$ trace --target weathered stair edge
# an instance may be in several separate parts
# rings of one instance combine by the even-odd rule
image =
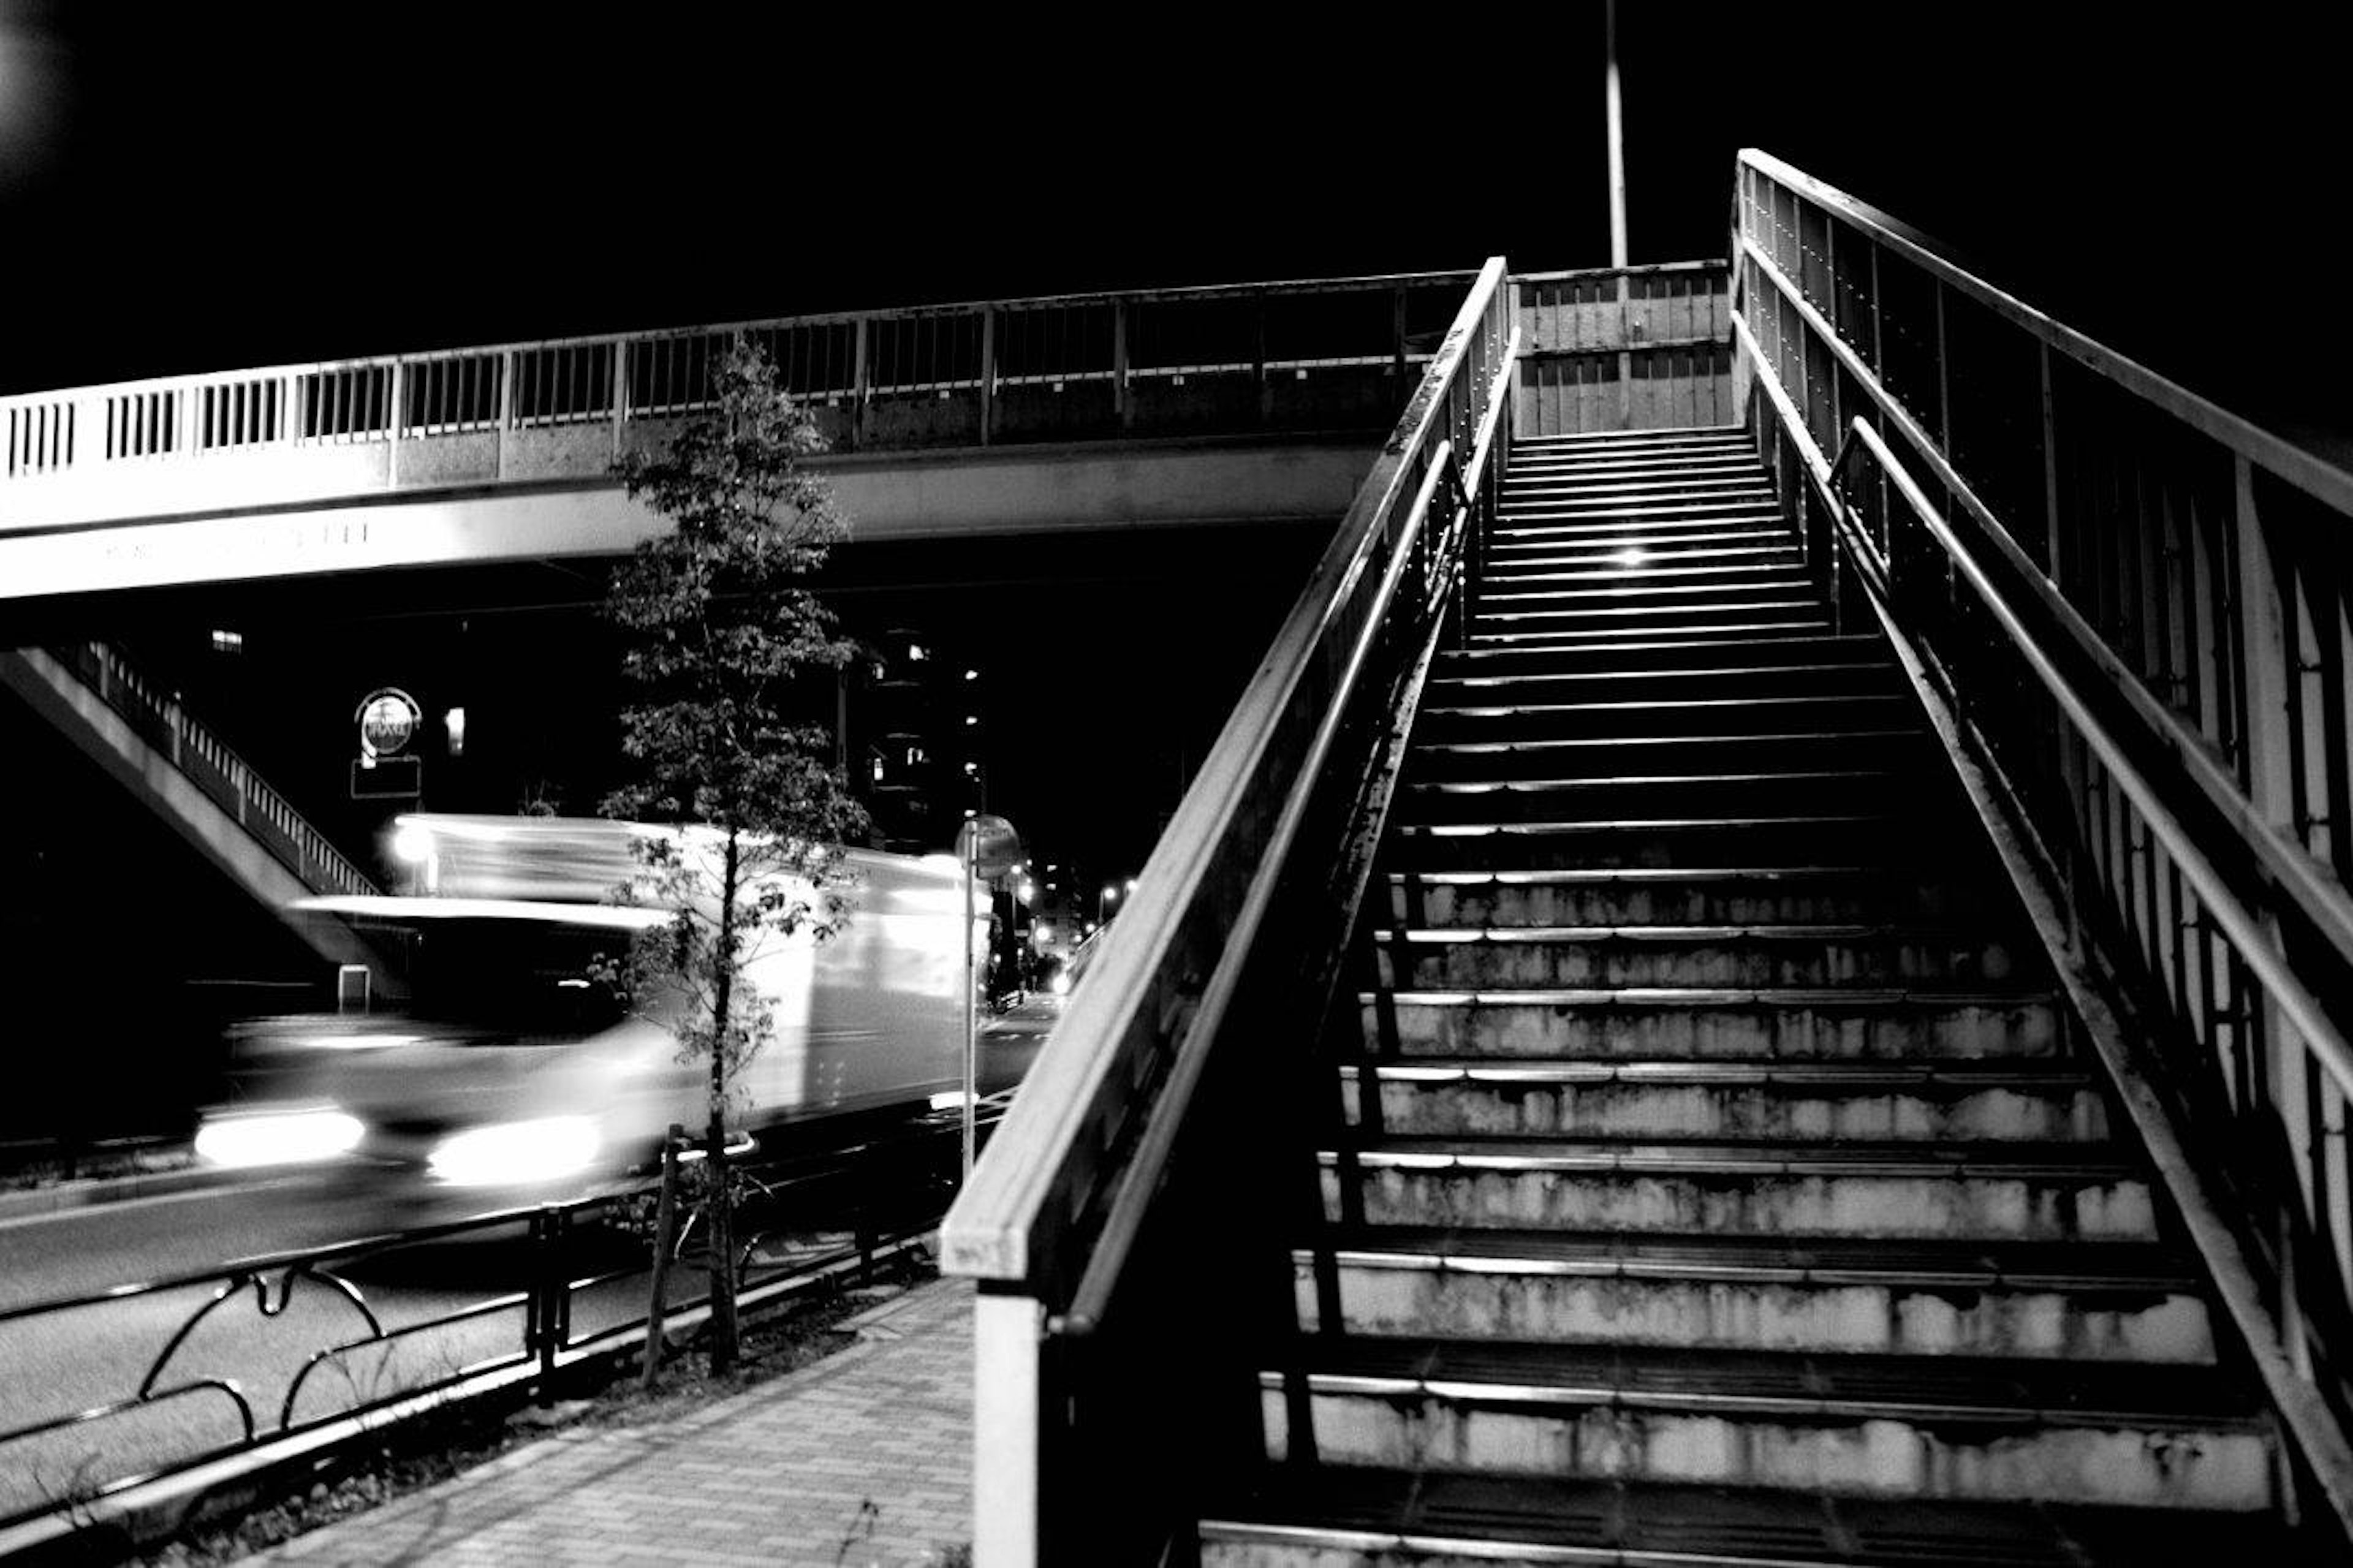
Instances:
[[[2353,1449],[2319,1394],[2292,1365],[2281,1347],[2283,1338],[2251,1259],[2255,1250],[2226,1216],[2232,1212],[2182,1138],[2163,1095],[2146,1071],[2115,1006],[2076,948],[2046,870],[2029,850],[2013,805],[1983,759],[1982,743],[1959,721],[1916,646],[1904,635],[1866,574],[1864,599],[1883,631],[1989,840],[2050,962],[2057,984],[2081,1024],[2125,1116],[2209,1274],[2211,1285],[2275,1410],[2342,1532],[2353,1539]]]

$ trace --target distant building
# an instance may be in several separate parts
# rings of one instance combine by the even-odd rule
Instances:
[[[896,626],[869,645],[868,656],[846,677],[843,702],[845,746],[854,783],[871,814],[878,847],[918,854],[948,848],[962,820],[987,807],[987,724],[985,673],[975,657],[921,630]]]

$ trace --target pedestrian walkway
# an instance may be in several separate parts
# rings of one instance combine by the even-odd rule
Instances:
[[[971,1535],[971,1284],[943,1279],[919,1288],[856,1320],[860,1343],[801,1371],[674,1418],[626,1428],[580,1427],[524,1447],[468,1474],[280,1545],[255,1562],[311,1564],[782,1564],[847,1568],[931,1568],[962,1560]]]

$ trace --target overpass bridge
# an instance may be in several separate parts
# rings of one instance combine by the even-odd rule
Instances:
[[[2039,312],[1895,219],[1760,153],[1740,155],[1726,260],[1606,273],[1391,279],[968,306],[291,368],[9,401],[0,574],[13,596],[617,552],[648,525],[615,505],[606,466],[687,411],[696,365],[738,331],[761,332],[837,429],[844,494],[886,535],[1339,517],[1335,531],[944,1234],[946,1266],[976,1280],[976,1554],[984,1568],[1047,1563],[1951,1564],[2343,1560],[2353,1542],[2352,1346],[2353,822],[2353,479]],[[140,689],[106,660],[51,658],[41,678]]]
[[[1555,432],[1530,422],[1524,357],[1535,342],[1500,258],[1483,270],[944,1232],[946,1267],[976,1280],[977,1563],[1421,1565],[1484,1563],[1767,1565],[2344,1562],[2353,1546],[2353,1177],[2346,1133],[2353,1076],[2353,479],[2032,309],[1904,224],[1760,152],[1739,155],[1729,245],[1733,407],[1716,428]]]
[[[1470,279],[1443,273],[1002,300],[785,319],[206,374],[0,398],[0,602],[165,584],[623,553],[657,523],[614,479],[617,458],[659,446],[706,403],[710,366],[739,338],[764,345],[833,443],[827,467],[860,542],[1229,522],[1336,520]],[[1638,269],[1621,303],[1615,273],[1530,278],[1519,283],[1546,342],[1525,374],[1532,420],[1577,428],[1640,402],[1644,418],[1717,420],[1729,357],[1719,268]]]
[[[55,641],[53,605],[104,604],[137,591],[364,579],[427,570],[476,574],[617,557],[661,524],[615,478],[617,458],[659,446],[707,403],[710,370],[736,341],[763,345],[833,443],[825,468],[854,527],[849,548],[1255,524],[1328,527],[1344,512],[1377,444],[1435,348],[1472,275],[1433,273],[955,303],[211,373],[0,397],[0,614]],[[300,803],[121,647],[78,641],[0,656],[0,679],[160,815],[213,865],[273,908],[294,888],[346,892],[365,879]],[[1522,371],[1531,428],[1572,428],[1629,420],[1705,425],[1727,416],[1730,350],[1722,268],[1696,265],[1518,279],[1534,342]]]

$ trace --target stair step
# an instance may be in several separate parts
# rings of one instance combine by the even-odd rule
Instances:
[[[1761,689],[1795,695],[1846,690],[1893,694],[1903,689],[1901,673],[1889,664],[1838,658],[1818,659],[1786,654],[1780,658],[1687,661],[1675,668],[1587,668],[1547,671],[1525,668],[1500,671],[1461,668],[1460,663],[1440,665],[1428,685],[1427,703],[1445,707],[1509,699],[1509,705],[1568,701],[1750,695]]]
[[[1890,802],[1915,790],[1933,799],[1941,782],[1920,767],[1797,770],[1756,773],[1648,774],[1629,772],[1608,777],[1498,776],[1424,780],[1409,784],[1397,799],[1399,828],[1467,823],[1504,826],[1514,822],[1616,818],[1647,812],[1679,819],[1729,816],[1736,812],[1761,817],[1829,813],[1861,814],[1885,808]],[[1506,756],[1485,757],[1487,773],[1535,775],[1526,760]]]
[[[1528,696],[1451,684],[1433,689],[1414,729],[1417,742],[1491,741],[1513,738],[1567,739],[1584,735],[1683,737],[1763,731],[1901,728],[1915,725],[1919,711],[1909,692],[1889,689],[1892,682],[1877,668],[1862,667],[1848,674],[1813,677],[1807,690],[1740,690],[1736,684],[1715,686],[1706,679],[1680,687],[1669,679],[1656,695],[1573,677],[1530,685]]]
[[[1364,1039],[1382,1045],[1384,1055],[1620,1060],[1688,1058],[1794,1061],[1847,1059],[1875,1061],[1963,1058],[2048,1058],[2061,1053],[2063,1043],[2052,999],[2045,993],[1893,987],[1409,991],[1359,993]]]
[[[1865,636],[1768,634],[1717,637],[1702,641],[1620,642],[1578,649],[1503,647],[1440,649],[1434,668],[1438,676],[1587,673],[1609,674],[1736,666],[1746,661],[1779,664],[1877,666],[1893,668],[1892,657],[1882,638]]]
[[[1859,856],[1863,859],[1944,859],[1979,845],[1976,826],[1960,819],[1934,823],[1890,810],[1730,817],[1718,811],[1702,817],[1563,817],[1559,819],[1492,819],[1488,822],[1393,822],[1388,832],[1388,865],[1397,871],[1546,871],[1572,867],[1588,871],[1625,871],[1677,867],[1801,867]]]
[[[2022,973],[2040,974],[2040,965],[1979,928],[1816,924],[1750,925],[1430,927],[1380,930],[1373,934],[1378,984],[1412,990],[1607,989],[1651,986],[1770,988],[1932,984],[1982,985],[2010,982]]]
[[[2104,1097],[2084,1074],[2061,1067],[2002,1062],[1933,1063],[1828,1062],[1805,1064],[1667,1060],[1504,1062],[1414,1058],[1339,1068],[1343,1113],[1351,1125],[1364,1125],[1363,1091],[1374,1088],[1381,1135],[1451,1138],[1537,1138],[1791,1141],[2101,1142],[2110,1134]]]
[[[1737,525],[1792,537],[1789,522],[1775,505],[1746,497],[1736,496],[1720,499],[1664,499],[1579,504],[1555,500],[1525,501],[1500,510],[1488,533],[1491,540],[1540,534],[1596,533],[1636,524],[1704,522],[1712,526]]]
[[[1776,503],[1725,499],[1679,502],[1665,500],[1579,507],[1526,504],[1499,510],[1484,536],[1490,548],[1514,543],[1599,540],[1612,536],[1656,532],[1662,536],[1722,531],[1755,540],[1796,542],[1799,535]]]
[[[1574,458],[1514,458],[1504,470],[1506,482],[1567,478],[1604,479],[1625,476],[1736,474],[1754,478],[1767,473],[1751,453],[1735,449],[1690,453],[1639,453]]]
[[[1820,866],[1690,868],[1667,869],[1450,870],[1387,873],[1390,921],[1426,926],[1688,925],[1925,920],[1992,907],[1982,889],[1926,867],[1824,864]]]
[[[1710,778],[1746,780],[1861,773],[1934,776],[1939,760],[1926,729],[1891,727],[1883,729],[1796,729],[1749,733],[1563,737],[1550,740],[1435,741],[1411,745],[1405,778],[1409,789],[1436,790],[1443,786],[1484,786],[1502,791],[1517,782],[1599,784],[1611,777],[1694,781]]]
[[[2141,1568],[2164,1562],[2279,1563],[2302,1562],[2281,1524],[2241,1512],[1911,1498],[1886,1500],[1775,1489],[1650,1482],[1399,1471],[1367,1466],[1264,1466],[1238,1494],[1214,1501],[1198,1526],[1203,1568],[1459,1568],[1504,1563],[1605,1568]]]
[[[1296,1303],[1303,1329],[1360,1334],[1899,1354],[2021,1356],[2210,1364],[2216,1355],[2212,1326],[2189,1263],[2171,1247],[2143,1243],[1860,1242],[1715,1235],[1669,1236],[1394,1226],[1337,1229],[1293,1254]]]
[[[1703,603],[1664,603],[1563,609],[1516,607],[1481,612],[1470,626],[1472,645],[1531,639],[1579,641],[1598,637],[1651,638],[1704,631],[1731,632],[1830,628],[1826,611],[1810,594]]]
[[[1723,1231],[1751,1235],[2113,1240],[2156,1240],[2157,1223],[2152,1189],[2137,1167],[2112,1147],[2088,1143],[1786,1144],[1760,1142],[1447,1139],[1391,1136],[1359,1149],[1322,1152],[1327,1218],[1373,1224],[1633,1231]]]
[[[1588,542],[1530,541],[1491,548],[1483,564],[1484,580],[1493,583],[1522,573],[1549,570],[1641,570],[1651,572],[1704,567],[1769,565],[1788,573],[1804,572],[1802,553],[1791,541],[1718,533],[1714,535],[1608,538]]]
[[[1546,626],[1539,619],[1521,625],[1527,617],[1501,617],[1506,625],[1471,629],[1471,651],[1535,651],[1571,653],[1709,645],[1722,640],[1766,636],[1818,637],[1830,635],[1832,628],[1828,614],[1817,608],[1788,605],[1738,615],[1714,615],[1577,626]]]
[[[1881,811],[1745,817],[1624,817],[1422,824],[1393,823],[1388,856],[1393,868],[1406,872],[1421,868],[1542,870],[1567,867],[1600,870],[1682,866],[1725,866],[1820,863],[1843,857],[1919,858],[1931,854],[1952,855],[1979,841],[1974,826],[1956,818],[1930,828],[1918,817]]]
[[[1764,558],[1732,561],[1679,560],[1634,554],[1630,547],[1600,559],[1566,563],[1510,560],[1492,563],[1476,590],[1480,604],[1516,603],[1532,596],[1577,598],[1601,593],[1664,594],[1684,590],[1704,590],[1715,595],[1734,587],[1795,592],[1808,583],[1795,552],[1775,552]]]
[[[1576,432],[1545,436],[1515,437],[1510,450],[1515,456],[1530,453],[1584,453],[1620,448],[1675,448],[1691,447],[1750,448],[1749,432],[1740,424],[1679,427],[1664,429]]]
[[[1524,615],[1533,610],[1550,610],[1559,614],[1588,613],[1602,610],[1648,610],[1801,599],[1815,595],[1810,581],[1789,569],[1743,568],[1725,581],[1651,582],[1622,574],[1509,578],[1480,584],[1475,593],[1476,616]]]
[[[1505,515],[1525,509],[1578,508],[1587,506],[1722,501],[1737,498],[1763,507],[1776,499],[1770,482],[1753,469],[1718,473],[1675,472],[1651,476],[1606,476],[1585,474],[1507,475],[1503,483],[1502,499]]]
[[[1672,1349],[1664,1351],[1368,1338],[1314,1341],[1305,1372],[1261,1371],[1261,1405],[1271,1460],[1289,1454],[1295,1418],[1303,1415],[1323,1461],[1399,1468],[1818,1489],[1896,1499],[1928,1497],[2254,1510],[2274,1502],[2267,1424],[2221,1370],[2207,1367]],[[1289,1388],[1304,1394],[1304,1411],[1293,1410]]]

